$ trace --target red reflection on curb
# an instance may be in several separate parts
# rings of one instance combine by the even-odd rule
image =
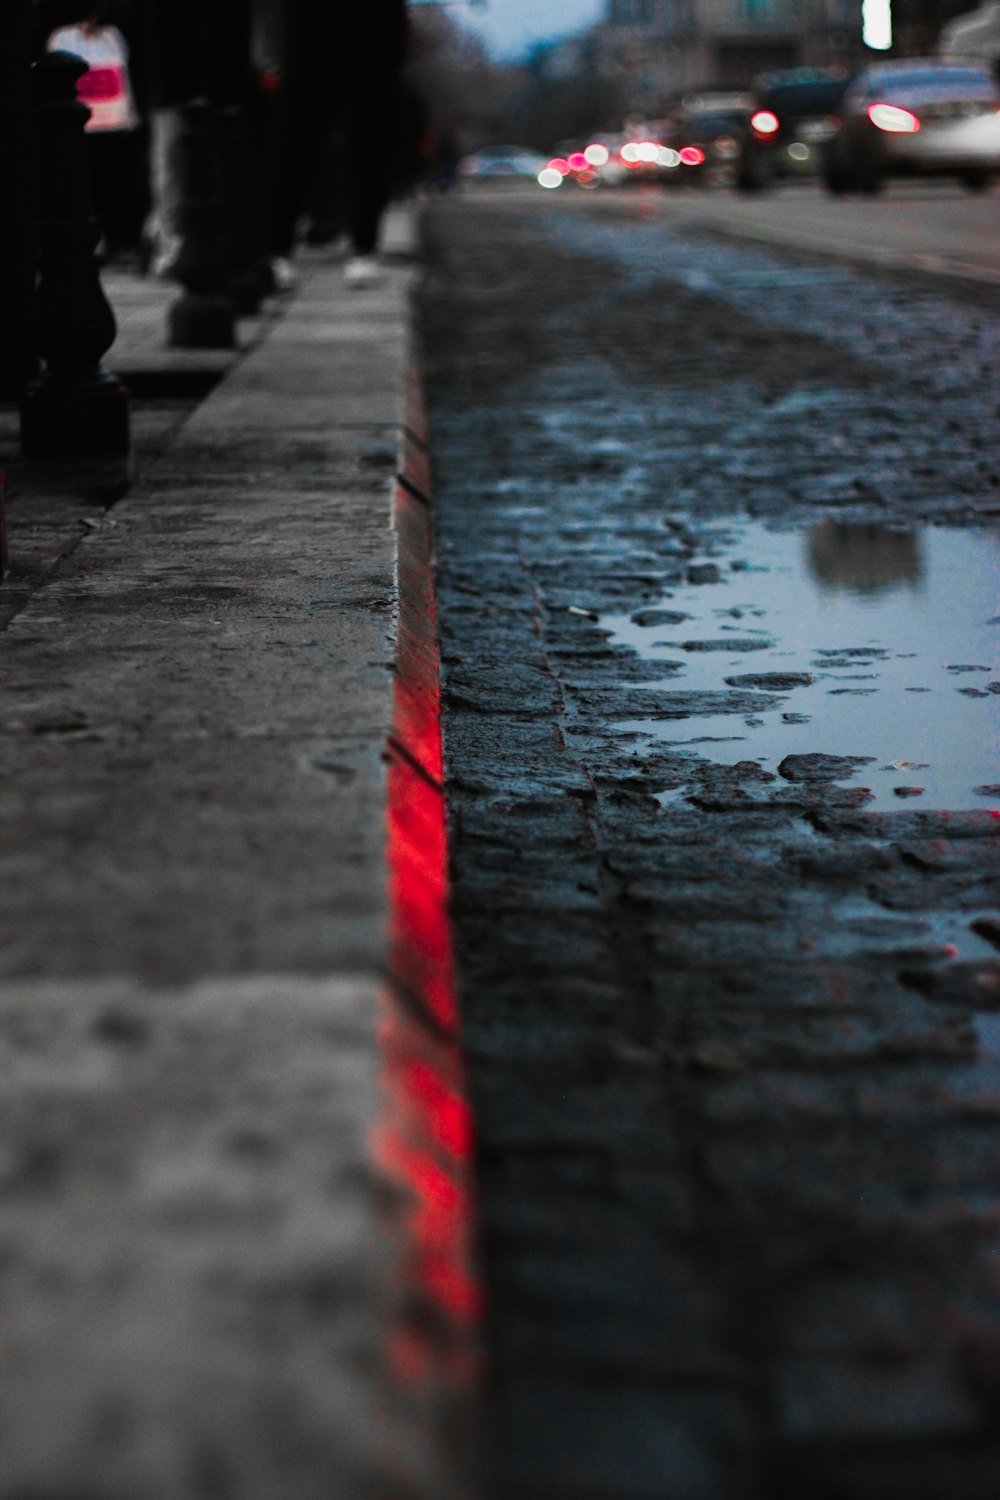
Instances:
[[[387,848],[389,872],[391,981],[383,997],[378,1032],[382,1065],[380,1113],[372,1144],[377,1170],[390,1191],[387,1218],[394,1271],[386,1359],[391,1378],[427,1413],[461,1406],[467,1431],[474,1431],[481,1370],[480,1330],[484,1300],[475,1262],[472,1180],[473,1128],[458,1040],[459,1017],[448,905],[448,844],[442,776],[439,669],[433,588],[426,432],[418,382],[412,381],[404,428],[402,472],[394,497],[399,599],[393,727],[387,749]]]
[[[447,844],[442,791],[428,780],[418,761],[409,759],[396,738],[389,749],[388,798],[388,852],[392,917],[391,960],[393,977],[407,995],[414,997],[430,1014],[444,1034],[454,1038],[457,1030],[457,1007],[450,931],[447,914]]]

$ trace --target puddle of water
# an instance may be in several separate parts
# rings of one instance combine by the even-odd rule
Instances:
[[[599,623],[615,644],[629,644],[646,660],[664,663],[664,691],[762,690],[759,685],[734,680],[753,674],[792,673],[812,679],[772,693],[774,706],[754,713],[698,715],[682,721],[634,720],[620,726],[721,764],[749,758],[774,771],[784,755],[815,752],[876,757],[852,779],[872,789],[871,809],[898,810],[903,807],[949,810],[994,806],[1000,799],[976,794],[975,788],[1000,783],[1000,536],[984,529],[954,530],[931,528],[908,531],[828,521],[806,530],[778,532],[749,520],[707,532],[704,550],[694,563],[715,563],[720,582],[673,587],[661,607],[687,617],[678,623],[640,624],[625,615],[604,615]],[[920,796],[899,796],[896,789],[923,788]]]

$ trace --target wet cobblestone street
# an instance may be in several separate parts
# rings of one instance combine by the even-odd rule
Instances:
[[[1000,308],[927,281],[913,284],[666,227],[640,193],[615,200],[442,199],[427,215],[429,269],[423,303],[431,423],[456,941],[478,1131],[502,1500],[938,1500],[994,1500],[1000,1486],[1000,989],[997,833],[1000,802],[1000,473],[997,466]]]

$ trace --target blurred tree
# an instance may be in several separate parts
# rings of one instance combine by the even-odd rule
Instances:
[[[463,28],[439,6],[412,6],[414,42],[410,76],[425,101],[433,128],[445,127],[464,153],[487,144],[509,142],[548,150],[557,139],[577,136],[607,125],[621,113],[620,86],[598,68],[595,50],[587,33],[560,43],[540,45],[533,50],[526,64],[495,64],[478,38]]]
[[[480,39],[461,27],[441,6],[411,6],[412,38],[408,79],[423,101],[432,130],[445,130],[458,141],[460,151],[466,152],[488,142],[508,139],[512,117],[512,96],[518,91],[511,70],[493,65]]]
[[[605,73],[600,67],[591,38],[586,33],[582,37],[555,44],[543,44],[533,49],[529,60],[528,77],[521,101],[521,139],[545,152],[557,141],[578,138],[618,124],[625,108],[621,79]]]

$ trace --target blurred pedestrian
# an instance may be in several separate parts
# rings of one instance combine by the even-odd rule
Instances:
[[[151,134],[152,212],[147,229],[153,274],[171,276],[181,248],[181,188],[177,165],[183,106],[196,99],[205,99],[220,107],[236,106],[249,111],[255,102],[258,83],[252,63],[252,22],[255,8],[249,0],[140,0],[149,70]]]
[[[342,140],[344,219],[352,250],[344,272],[349,285],[366,286],[380,278],[377,257],[380,225],[392,186],[399,149],[400,72],[406,57],[408,34],[405,0],[358,0],[350,5],[287,0],[271,229],[271,262],[279,285],[288,283],[298,223],[313,192],[331,125]]]
[[[148,204],[145,155],[130,71],[129,47],[123,32],[114,22],[114,0],[92,0],[81,19],[53,30],[47,40],[47,50],[73,53],[86,63],[88,70],[78,81],[78,95],[91,111],[85,129],[95,213],[102,230],[102,257],[106,260],[139,258],[143,224]]]

